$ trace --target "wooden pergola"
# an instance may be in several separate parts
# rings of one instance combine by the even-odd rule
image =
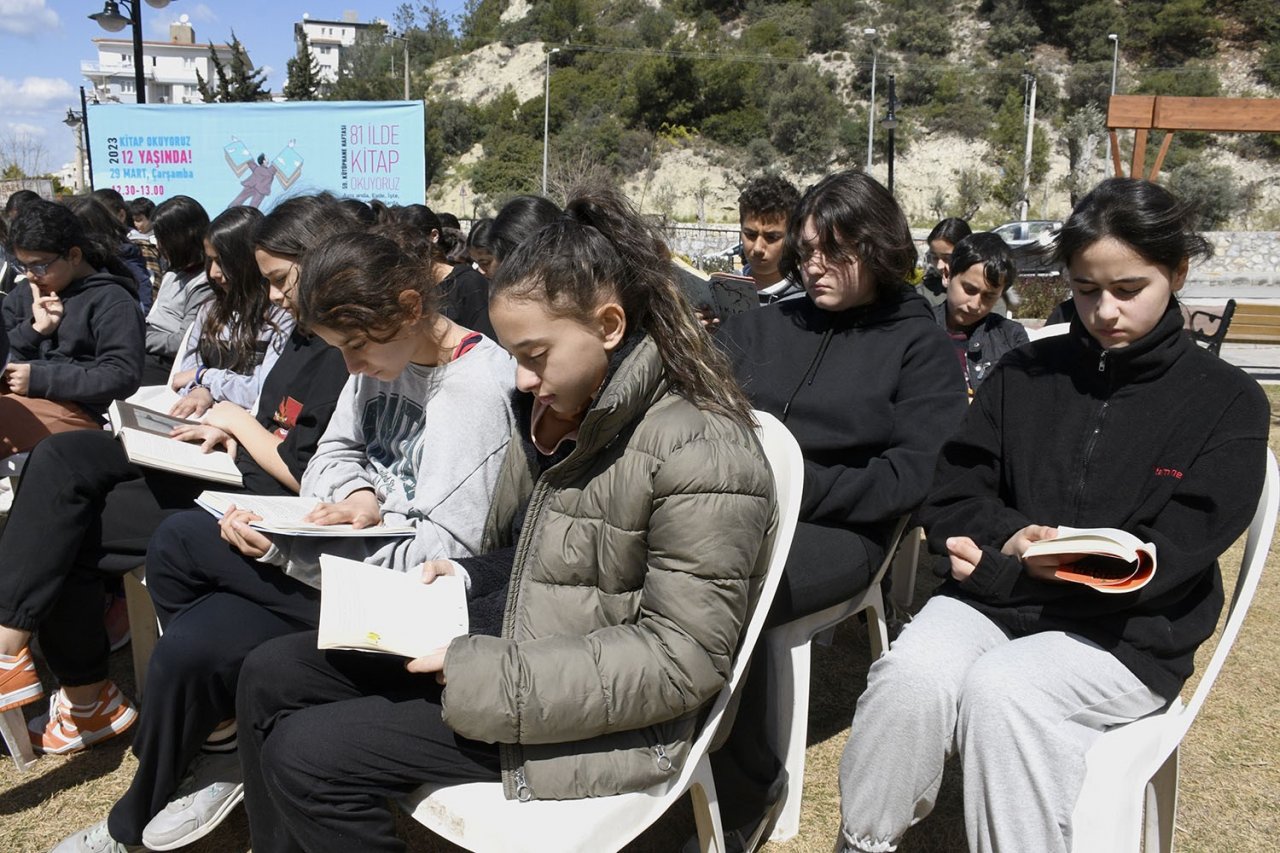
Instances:
[[[1114,95],[1110,98],[1107,116],[1107,126],[1111,143],[1112,165],[1116,176],[1124,176],[1117,134],[1117,130],[1135,130],[1135,136],[1129,176],[1156,181],[1175,131],[1280,133],[1280,99],[1260,99],[1134,95]],[[1165,132],[1158,152],[1149,174],[1144,174],[1147,144],[1150,132],[1158,130]]]

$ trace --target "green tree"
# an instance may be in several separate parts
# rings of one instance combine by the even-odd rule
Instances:
[[[535,192],[539,189],[539,179],[541,163],[541,145],[536,141],[520,135],[506,135],[492,140],[486,139],[484,157],[473,166],[471,178],[475,192],[495,201],[507,196]]]
[[[386,40],[386,27],[375,25],[359,33],[354,44],[343,49],[342,58],[337,79],[325,94],[328,100],[395,100],[403,97],[403,84],[401,75],[391,75],[392,56],[401,54],[402,48],[398,45],[389,45]]]
[[[289,100],[318,100],[321,86],[320,69],[317,61],[311,51],[307,37],[304,33],[295,56],[287,61],[287,81],[283,91],[284,97]]]
[[[766,107],[770,140],[776,149],[788,156],[794,166],[801,169],[822,169],[828,163],[836,143],[836,130],[844,111],[835,90],[835,80],[829,75],[820,73],[809,65],[795,64],[786,67],[776,75]]]
[[[845,49],[846,39],[844,28],[845,19],[835,4],[824,0],[820,0],[811,7],[811,20],[808,43],[809,52],[825,53]]]
[[[253,102],[269,98],[269,92],[264,88],[265,72],[251,65],[246,51],[232,30],[229,47],[230,59],[225,66],[211,44],[209,50],[216,81],[216,86],[210,86],[197,69],[197,88],[205,103]]]
[[[998,55],[1013,53],[1029,53],[1041,37],[1040,28],[1019,0],[996,0],[988,17],[991,25],[987,41],[989,49]]]
[[[1194,160],[1172,171],[1167,186],[1175,196],[1194,206],[1198,219],[1196,227],[1201,230],[1213,230],[1223,225],[1241,209],[1241,187],[1233,172],[1225,165],[1208,163],[1202,160]]]

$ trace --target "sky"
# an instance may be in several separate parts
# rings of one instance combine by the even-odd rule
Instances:
[[[54,172],[75,159],[75,132],[63,124],[68,108],[79,110],[79,87],[90,85],[80,74],[80,61],[97,61],[97,50],[91,39],[99,37],[131,37],[128,28],[117,34],[108,34],[86,16],[102,10],[102,0],[0,0],[0,139],[25,138],[41,143],[45,153],[43,168]],[[168,25],[187,13],[199,42],[228,43],[232,29],[248,51],[254,65],[266,70],[269,89],[277,92],[283,87],[287,60],[294,55],[293,26],[307,12],[312,18],[340,20],[344,10],[356,11],[361,22],[380,18],[390,21],[402,0],[178,0],[159,10],[140,0],[144,40],[168,40]],[[438,0],[436,6],[452,17],[460,12],[463,0]]]

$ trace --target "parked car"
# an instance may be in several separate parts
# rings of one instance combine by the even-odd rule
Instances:
[[[1019,275],[1052,275],[1058,272],[1051,258],[1053,240],[1064,224],[1056,220],[1023,220],[1005,223],[991,230],[1006,242],[1012,250]]]

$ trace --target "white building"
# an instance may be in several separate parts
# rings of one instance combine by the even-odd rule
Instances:
[[[343,13],[342,21],[334,21],[313,19],[304,12],[303,21],[294,24],[295,50],[300,50],[305,36],[320,71],[320,79],[326,84],[332,84],[337,80],[344,49],[349,48],[355,44],[360,34],[374,27],[386,28],[383,21],[360,23],[356,12],[348,11]]]
[[[146,83],[146,103],[202,103],[203,99],[197,88],[197,71],[208,84],[216,78],[209,52],[209,43],[196,43],[194,30],[184,15],[180,21],[170,25],[170,38],[169,42],[143,41],[144,76]],[[93,84],[94,100],[131,103],[136,99],[134,59],[132,38],[93,38],[98,54],[97,61],[81,61],[81,73]],[[212,46],[224,66],[230,63],[233,51],[226,43]]]

